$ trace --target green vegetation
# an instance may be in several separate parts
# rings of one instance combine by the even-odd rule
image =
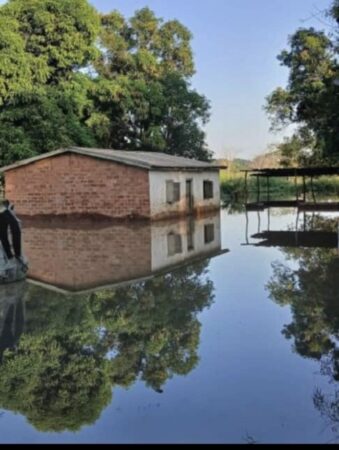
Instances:
[[[3,351],[0,366],[0,408],[17,412],[26,416],[28,421],[41,431],[59,432],[65,430],[77,431],[84,425],[94,423],[111,400],[114,386],[130,387],[138,380],[142,380],[149,387],[160,393],[167,380],[176,375],[185,375],[194,369],[199,360],[198,351],[200,335],[200,324],[196,315],[213,303],[213,286],[207,275],[208,260],[144,282],[115,290],[101,291],[75,299],[34,286],[29,286],[25,296],[25,306],[26,314],[24,331],[18,343],[17,332],[11,345],[4,351],[4,344],[0,347]],[[22,288],[18,293],[17,303],[22,302]]]
[[[221,190],[223,198],[243,199],[245,196],[245,175],[241,172],[229,173],[226,171],[221,171],[220,182],[221,180]],[[270,192],[272,195],[287,194],[292,194],[295,192],[294,181],[286,179],[274,179],[272,178],[270,182]],[[249,176],[247,186],[249,195],[254,195],[257,191],[257,179]],[[266,180],[262,179],[260,183],[261,192],[264,198],[267,188]]]
[[[290,48],[282,52],[278,58],[282,65],[289,69],[289,80],[286,88],[278,87],[267,99],[266,109],[272,120],[273,128],[279,129],[292,124],[297,128],[292,137],[286,139],[278,148],[282,153],[284,165],[298,164],[302,165],[337,164],[339,160],[339,63],[339,48],[338,44],[339,18],[339,0],[334,0],[328,14],[328,19],[333,21],[333,26],[330,34],[311,28],[299,28],[289,39]]]
[[[235,172],[221,171],[220,181],[221,183],[221,192],[223,200],[244,200],[246,195],[245,188],[245,174],[239,171]],[[294,178],[270,178],[270,194],[271,198],[286,197],[295,197],[296,193],[295,182]],[[339,196],[339,181],[338,177],[332,177],[322,176],[314,179],[314,193],[322,195],[322,194]],[[257,182],[256,177],[248,176],[247,188],[249,197],[256,197],[257,189]],[[260,179],[260,184],[261,198],[266,200],[267,184],[266,179]],[[311,182],[307,180],[306,185],[308,198],[311,196],[312,189]],[[297,179],[299,194],[301,198],[302,186],[302,179]]]
[[[338,277],[339,263],[339,257],[337,249],[322,249],[296,248],[294,249],[281,249],[286,256],[286,263],[279,262],[273,263],[273,275],[267,286],[271,299],[281,306],[290,306],[292,314],[292,322],[284,327],[282,332],[285,337],[293,342],[294,351],[304,357],[320,361],[321,373],[329,377],[332,383],[339,381],[339,349],[338,345],[339,327],[339,281]],[[316,388],[313,399],[316,407],[332,424],[338,433],[339,430],[339,392],[336,388],[334,394],[325,393]],[[338,223],[336,219],[327,219],[320,216],[310,217],[306,225],[307,230],[320,229],[318,230],[337,232]],[[292,269],[287,262],[292,262]]]
[[[116,11],[101,16],[86,0],[9,0],[0,10],[0,165],[4,165],[32,156],[70,145],[97,146],[108,148],[159,151],[207,160],[212,156],[206,145],[202,125],[209,119],[209,102],[190,87],[190,80],[195,71],[191,45],[191,32],[176,20],[165,22],[147,8],[137,11],[129,21]]]

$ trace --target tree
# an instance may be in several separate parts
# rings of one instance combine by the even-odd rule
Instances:
[[[158,151],[206,160],[211,158],[202,128],[209,118],[209,102],[190,87],[190,79],[194,72],[193,56],[190,43],[192,36],[188,29],[176,20],[165,22],[147,8],[140,10],[128,21],[116,11],[102,16],[85,0],[9,0],[0,10],[0,164],[7,164],[48,151],[73,145],[92,147],[99,146],[107,148]]]
[[[133,17],[128,21],[117,11],[101,16],[102,31],[100,36],[103,51],[96,64],[97,71],[106,78],[113,79],[120,75],[134,76],[138,78],[141,76],[150,80],[160,79],[169,74],[174,73],[187,78],[194,74],[194,67],[192,51],[190,46],[191,32],[179,22],[175,20],[164,23],[162,18],[157,18],[149,8],[143,8],[135,13]]]
[[[164,22],[155,16],[147,7],[139,11],[128,21],[117,12],[102,16],[101,48],[102,52],[95,65],[98,74],[93,99],[95,107],[92,115],[87,121],[101,145],[112,148],[138,150],[163,151],[167,153],[207,160],[211,159],[211,153],[207,148],[201,125],[206,123],[209,117],[209,105],[206,99],[190,88],[189,80],[194,72],[193,59],[190,45],[191,33],[177,21]]]
[[[5,165],[29,157],[65,146],[75,145],[94,146],[96,141],[86,123],[86,110],[90,105],[88,92],[91,81],[87,75],[79,73],[79,69],[86,67],[99,53],[95,43],[99,30],[99,16],[86,0],[10,0],[0,8],[0,164]]]
[[[14,161],[20,160],[60,148],[76,145],[88,147],[94,146],[96,142],[90,130],[83,122],[79,113],[79,106],[71,92],[64,91],[62,87],[49,86],[40,93],[33,93],[21,98],[19,102],[0,109],[0,166],[10,164]]]
[[[24,50],[34,64],[35,69],[39,71],[41,78],[46,84],[57,84],[62,80],[73,76],[74,71],[84,67],[96,57],[97,50],[94,44],[99,31],[99,18],[97,13],[87,0],[9,0],[0,10],[0,14],[3,20],[16,21],[18,36],[24,40]]]
[[[339,89],[336,82],[339,73],[338,58],[338,49],[334,39],[324,33],[313,28],[301,28],[289,38],[290,49],[282,52],[278,57],[281,64],[289,69],[289,81],[286,89],[279,87],[267,98],[266,109],[272,120],[273,128],[282,127],[292,124],[297,125],[297,130],[291,140],[286,141],[281,148],[287,162],[294,160],[300,164],[314,164],[334,162],[338,162],[339,158],[339,121],[337,112],[339,107]],[[336,0],[330,12],[332,18],[336,19],[338,4]]]

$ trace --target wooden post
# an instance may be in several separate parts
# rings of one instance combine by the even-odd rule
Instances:
[[[261,202],[260,201],[260,179],[258,175],[257,176],[257,203]]]
[[[298,230],[299,216],[300,212],[298,207],[297,211],[296,224],[295,242],[296,246],[298,246]]]
[[[295,182],[296,198],[297,203],[298,201],[298,188],[297,175],[295,171]]]
[[[306,199],[306,183],[305,174],[303,177],[303,200],[305,203]]]
[[[271,201],[270,200],[270,178],[271,177],[267,176],[267,202]]]
[[[245,171],[245,184],[244,188],[245,194],[245,204],[249,203],[248,202],[248,171]]]
[[[258,219],[258,235],[261,231],[261,219],[260,212],[258,209],[257,213]]]
[[[311,185],[312,195],[314,203],[316,203],[315,193],[314,191],[313,176],[311,176]]]
[[[248,213],[247,209],[245,209],[246,225],[246,244],[249,245],[249,222]]]

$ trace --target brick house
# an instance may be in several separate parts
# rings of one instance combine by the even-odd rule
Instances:
[[[17,214],[23,216],[86,215],[120,218],[140,218],[157,219],[194,213],[199,214],[204,211],[218,209],[220,205],[219,170],[220,166],[195,160],[153,152],[125,151],[79,148],[74,147],[48,153],[1,168],[0,172],[4,173],[5,183],[5,197],[15,205]]]

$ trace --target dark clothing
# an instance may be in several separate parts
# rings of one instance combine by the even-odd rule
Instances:
[[[17,218],[8,210],[3,211],[5,212],[0,213],[0,240],[8,259],[13,258],[13,255],[8,237],[8,232],[10,228],[12,237],[12,241],[15,257],[20,258],[21,256],[21,231]]]

